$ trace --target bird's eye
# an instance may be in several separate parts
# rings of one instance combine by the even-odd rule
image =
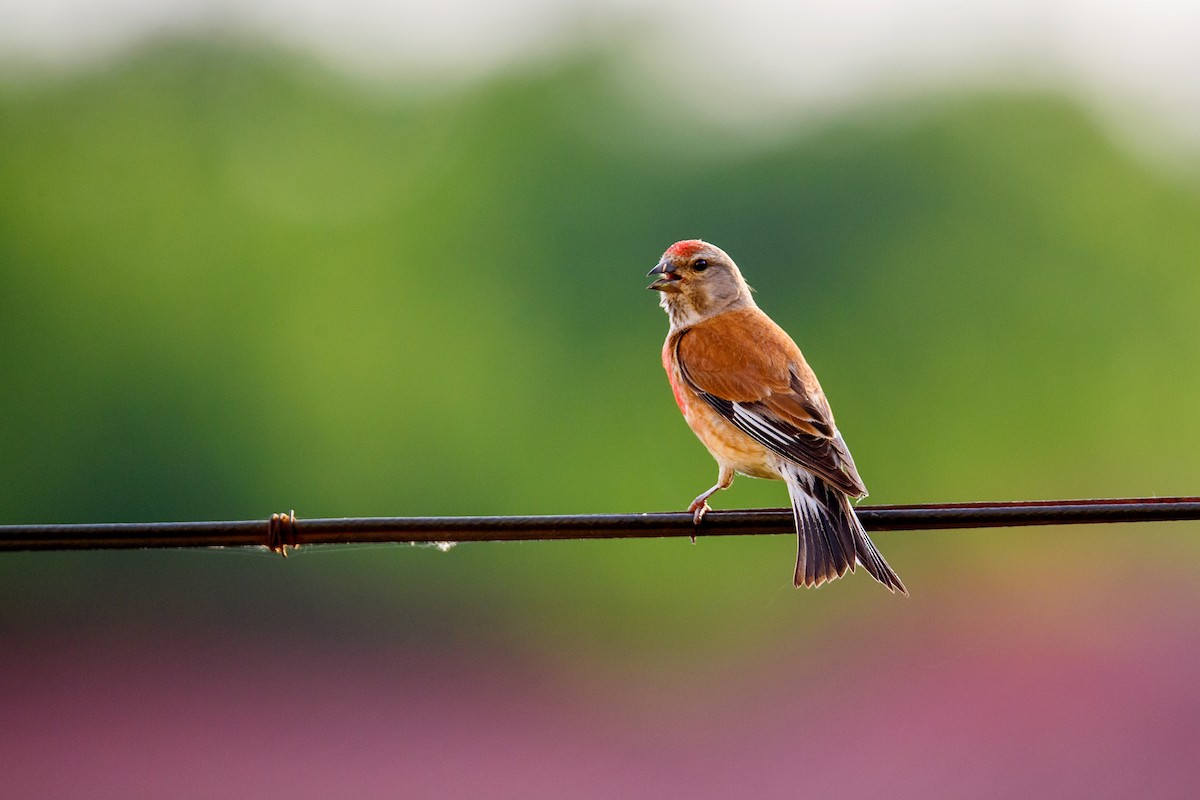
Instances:
[[[704,259],[699,259],[694,262],[693,267],[694,271],[704,271],[709,267],[708,262]]]

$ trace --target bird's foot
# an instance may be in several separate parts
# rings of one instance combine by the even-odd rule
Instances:
[[[706,497],[701,497],[692,502],[687,510],[693,513],[693,520],[695,525],[699,526],[707,512],[711,511],[711,508],[706,501]]]
[[[693,522],[696,527],[700,526],[706,513],[712,509],[706,502],[706,496],[702,496],[693,501],[687,510],[693,513]],[[691,537],[692,543],[695,545],[696,537],[694,532]]]

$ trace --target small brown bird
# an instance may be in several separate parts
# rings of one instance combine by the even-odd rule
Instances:
[[[717,246],[695,239],[674,243],[648,275],[658,276],[648,288],[659,292],[671,325],[661,356],[677,402],[689,426],[720,465],[718,481],[689,505],[698,526],[709,509],[708,497],[732,484],[735,473],[786,482],[799,540],[794,585],[816,587],[854,571],[858,563],[889,590],[908,594],[901,580],[876,549],[853,511],[850,500],[868,495],[816,377],[793,340],[754,303],[750,289],[733,260]]]

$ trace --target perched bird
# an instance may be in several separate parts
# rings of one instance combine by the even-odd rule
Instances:
[[[719,463],[718,483],[694,499],[689,508],[698,526],[709,509],[708,497],[730,486],[736,473],[786,482],[799,540],[794,585],[815,587],[854,571],[857,563],[891,591],[908,594],[899,577],[878,552],[855,515],[850,500],[868,495],[813,371],[792,339],[757,306],[735,262],[720,248],[695,238],[672,244],[649,274],[657,277],[647,288],[658,291],[671,324],[661,356],[676,400],[689,426]]]

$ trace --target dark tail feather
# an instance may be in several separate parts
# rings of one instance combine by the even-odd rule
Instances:
[[[798,554],[794,581],[796,586],[815,587],[843,576],[847,571],[853,572],[858,564],[892,592],[908,593],[899,577],[887,563],[870,540],[854,512],[848,496],[799,467],[787,465],[785,474],[798,535]]]

